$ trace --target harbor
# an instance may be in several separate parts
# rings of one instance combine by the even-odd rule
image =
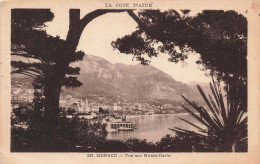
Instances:
[[[112,117],[112,118],[108,116],[109,117],[105,119],[104,122],[105,123],[107,124],[107,130],[108,132],[121,131],[130,131],[135,129],[134,123],[135,122],[129,121],[126,120],[126,116],[124,116],[116,118]]]
[[[163,137],[168,134],[174,135],[176,134],[172,131],[168,129],[170,128],[179,127],[186,128],[192,130],[190,126],[183,124],[183,121],[179,119],[180,117],[186,119],[192,120],[195,124],[197,121],[193,119],[190,115],[189,115],[185,113],[181,114],[177,114],[151,115],[142,115],[130,116],[126,116],[126,122],[131,122],[135,129],[123,131],[117,129],[109,128],[108,128],[108,132],[107,139],[121,140],[125,140],[131,138],[145,139],[148,141],[156,142],[158,141]],[[108,123],[108,127],[113,125],[113,127],[122,125],[123,126],[128,123],[121,121],[115,124],[114,125],[112,120],[111,123]]]

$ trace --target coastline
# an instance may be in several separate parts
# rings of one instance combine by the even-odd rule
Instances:
[[[173,115],[178,115],[176,116],[181,115],[179,116],[184,115],[185,115],[185,116],[190,114],[188,113],[175,113],[173,114],[160,114],[146,115],[126,115],[127,118],[131,118],[142,117],[149,117],[158,116]],[[197,114],[199,113],[194,113]]]

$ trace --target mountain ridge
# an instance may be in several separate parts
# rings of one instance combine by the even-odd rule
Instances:
[[[181,95],[189,96],[194,97],[192,90],[187,84],[177,81],[169,75],[165,73],[159,69],[151,65],[143,65],[139,64],[133,65],[129,65],[118,63],[113,64],[104,59],[103,58],[91,55],[86,55],[83,60],[72,65],[81,68],[80,74],[78,78],[83,84],[83,86],[78,88],[72,89],[78,92],[86,91],[91,94],[99,93],[100,94],[106,94],[116,96],[128,96],[136,98],[156,100],[157,99],[164,99],[174,101],[178,101],[182,100]],[[68,92],[73,92],[71,88]]]
[[[80,67],[80,74],[76,77],[84,84],[80,87],[74,88],[69,88],[63,87],[62,95],[66,95],[69,94],[75,97],[81,98],[85,98],[91,95],[120,96],[143,100],[156,101],[156,100],[179,101],[183,101],[181,94],[188,98],[192,100],[197,100],[198,93],[194,92],[193,88],[187,84],[177,81],[172,77],[159,69],[151,65],[143,65],[139,64],[133,65],[129,65],[118,63],[113,64],[106,60],[100,57],[92,55],[85,55],[84,60],[71,64],[71,66],[76,67]],[[12,80],[14,77],[12,75]]]

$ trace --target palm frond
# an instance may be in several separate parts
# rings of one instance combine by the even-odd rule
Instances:
[[[189,124],[195,127],[201,131],[201,132],[206,133],[208,132],[204,129],[203,129],[196,125],[182,118],[178,118]]]
[[[221,88],[220,83],[215,82],[212,77],[213,84],[210,82],[210,87],[213,97],[209,93],[207,97],[202,88],[198,84],[197,87],[209,110],[199,106],[194,102],[189,101],[186,97],[182,96],[185,101],[197,112],[201,115],[199,116],[193,112],[188,107],[182,106],[186,111],[190,114],[203,125],[207,128],[207,130],[191,122],[186,119],[180,118],[182,120],[192,126],[196,128],[198,132],[182,129],[177,127],[170,130],[187,135],[194,136],[206,137],[209,142],[212,146],[212,150],[223,151],[231,151],[236,149],[236,145],[244,146],[248,144],[244,142],[247,141],[247,117],[243,109],[241,109],[241,99],[237,98],[237,94],[239,93],[239,86],[236,82],[231,86],[227,84],[226,91],[226,105],[224,102],[224,97]],[[202,135],[203,133],[208,135]]]

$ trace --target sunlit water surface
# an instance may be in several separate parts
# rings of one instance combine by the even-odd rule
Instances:
[[[131,116],[127,116],[127,120],[134,122],[135,126],[138,129],[135,129],[131,131],[123,131],[109,132],[107,138],[108,139],[117,139],[122,140],[131,138],[146,139],[147,141],[151,141],[156,142],[158,141],[167,134],[169,134],[173,136],[176,134],[168,128],[174,128],[176,127],[184,129],[195,130],[192,126],[181,120],[178,118],[183,118],[189,121],[198,125],[201,125],[198,121],[188,114],[166,114],[164,115],[153,115]]]

